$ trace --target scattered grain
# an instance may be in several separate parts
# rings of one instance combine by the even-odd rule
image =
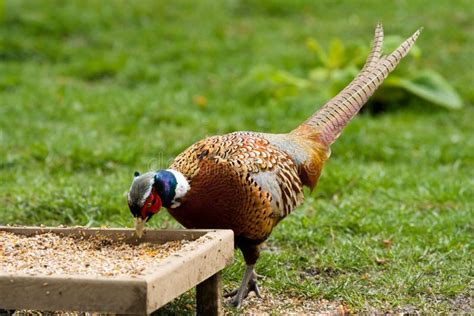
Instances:
[[[109,277],[124,276],[134,277],[148,274],[153,272],[155,267],[165,258],[175,254],[183,248],[192,249],[204,241],[202,237],[194,241],[179,240],[160,244],[143,243],[138,245],[127,244],[122,241],[116,241],[100,235],[88,238],[83,236],[62,236],[52,233],[47,233],[31,236],[27,236],[0,231],[0,251],[2,255],[0,259],[0,271],[13,274],[20,273],[31,275],[74,275],[105,276]]]
[[[263,289],[262,294],[262,298],[258,298],[252,293],[243,301],[241,310],[239,312],[243,315],[322,315],[343,315],[352,312],[345,305],[340,302],[334,301],[330,301],[323,299],[310,299],[300,296],[293,296],[286,294],[274,294]],[[225,315],[235,315],[235,310],[227,305],[225,305]]]

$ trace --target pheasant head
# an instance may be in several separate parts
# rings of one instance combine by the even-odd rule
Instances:
[[[174,208],[180,206],[180,199],[185,196],[190,187],[188,182],[184,176],[179,172],[171,169],[161,170],[155,172],[149,172],[142,174],[136,171],[128,194],[128,204],[131,212],[135,220],[135,228],[138,236],[141,237],[143,233],[144,225],[154,214],[158,213],[161,207]]]

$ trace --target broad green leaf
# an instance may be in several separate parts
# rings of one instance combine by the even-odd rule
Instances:
[[[259,96],[265,98],[274,97],[279,99],[282,98],[295,95],[310,86],[310,81],[303,78],[297,77],[286,71],[276,69],[270,66],[262,65],[263,66],[258,66],[251,70],[249,74],[245,77],[239,85],[241,91],[251,97]]]
[[[316,54],[320,61],[323,65],[326,65],[327,61],[327,56],[323,49],[321,47],[318,42],[315,38],[309,37],[311,38],[307,38],[306,43],[306,45],[308,49]]]
[[[393,76],[386,81],[386,86],[398,87],[407,91],[434,104],[453,109],[458,109],[463,107],[463,103],[459,95],[453,87],[439,74],[430,70],[426,70],[410,79]]]
[[[310,80],[319,81],[326,81],[330,75],[330,70],[324,67],[316,67],[310,71],[308,76]]]
[[[341,40],[337,38],[332,40],[330,46],[329,50],[327,63],[327,67],[332,69],[337,68],[341,68],[345,60],[345,48]]]
[[[310,84],[308,80],[297,77],[285,71],[278,71],[275,78],[277,82],[282,83],[289,85],[292,85],[299,88],[305,88]]]

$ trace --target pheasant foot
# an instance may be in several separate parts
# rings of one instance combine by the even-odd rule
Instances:
[[[257,275],[253,268],[255,265],[247,265],[246,271],[245,271],[240,287],[224,295],[226,298],[230,297],[229,303],[235,307],[239,308],[241,306],[242,300],[246,298],[250,292],[254,292],[257,297],[261,298],[261,294],[257,282],[257,278],[262,276]]]

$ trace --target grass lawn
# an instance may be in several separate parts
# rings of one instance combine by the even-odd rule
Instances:
[[[0,1],[3,12],[0,33],[0,224],[50,225],[133,226],[125,196],[134,172],[166,167],[172,158],[189,145],[207,135],[243,130],[288,132],[325,101],[307,92],[276,100],[272,97],[253,99],[240,83],[254,67],[269,65],[299,76],[314,66],[314,56],[304,45],[310,35],[326,46],[336,36],[345,43],[370,42],[376,22],[383,21],[385,33],[408,37],[420,26],[426,27],[418,42],[423,53],[422,64],[441,73],[458,89],[466,106],[460,111],[448,111],[415,99],[379,116],[361,115],[353,121],[333,147],[332,156],[315,191],[307,194],[306,202],[275,229],[256,268],[265,278],[261,283],[270,295],[339,302],[352,311],[414,311],[441,312],[467,310],[473,301],[474,143],[474,61],[474,15],[471,1],[308,1],[179,1]],[[244,262],[238,253],[235,264],[224,272],[226,291],[237,286],[243,273]],[[191,292],[164,308],[165,314],[190,312]],[[180,227],[164,210],[149,223],[153,227]]]

